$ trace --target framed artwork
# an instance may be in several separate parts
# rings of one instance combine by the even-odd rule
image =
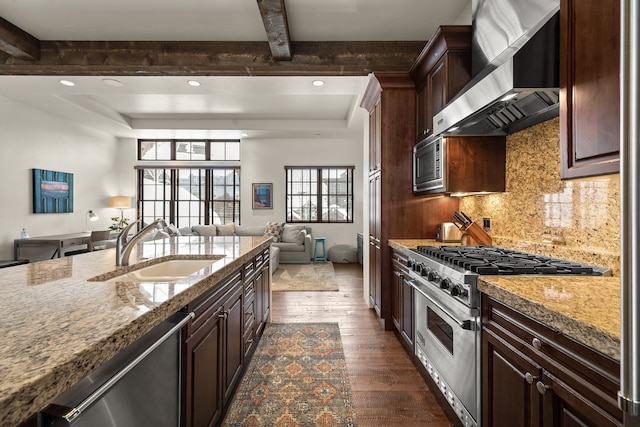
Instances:
[[[73,212],[73,173],[60,172],[42,169],[32,169],[33,193],[33,213],[68,213]]]
[[[272,200],[272,183],[252,183],[253,203],[253,209],[273,209]]]

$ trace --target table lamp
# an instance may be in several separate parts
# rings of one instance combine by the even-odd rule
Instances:
[[[99,219],[98,215],[91,210],[89,210],[86,215],[85,222],[85,230],[89,231],[88,223],[89,221],[94,222],[98,220]]]
[[[131,209],[131,197],[125,196],[112,196],[109,201],[109,207],[119,209],[121,214],[120,217],[120,222],[116,225],[118,225],[119,229],[124,228],[123,225],[124,218],[123,213],[124,209]]]

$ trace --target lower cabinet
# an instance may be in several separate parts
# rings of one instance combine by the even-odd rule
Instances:
[[[606,427],[622,426],[622,413],[617,406],[619,363],[614,360],[548,328],[544,325],[483,295],[482,370],[482,425],[497,427],[508,427],[529,426],[533,427],[574,426]]]
[[[412,350],[414,346],[414,332],[413,311],[414,304],[413,289],[409,282],[409,277],[407,265],[407,259],[401,251],[392,250],[392,305],[392,317],[394,325],[406,345]]]
[[[205,427],[216,426],[221,422],[225,410],[241,377],[246,361],[253,350],[268,318],[270,304],[269,299],[270,283],[268,255],[269,247],[242,267],[230,274],[206,293],[187,305],[187,310],[195,312],[196,316],[185,328],[185,338],[183,348],[183,404],[182,425],[186,427]]]

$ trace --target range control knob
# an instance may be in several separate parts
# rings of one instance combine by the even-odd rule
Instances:
[[[414,264],[415,264],[414,260],[410,259],[408,259],[406,263],[406,266],[411,269],[413,269]]]
[[[466,288],[462,288],[460,292],[460,296],[465,299],[468,299],[469,295],[469,293],[467,289]]]
[[[430,275],[430,268],[424,265],[422,265],[421,276],[428,276],[429,273]]]
[[[446,290],[450,288],[451,284],[449,280],[448,279],[444,279],[442,280],[441,280],[439,285],[441,289]]]
[[[456,285],[450,288],[450,292],[451,296],[455,296],[453,297],[460,295],[461,291],[461,289],[459,285]]]
[[[437,283],[439,280],[439,275],[433,271],[429,271],[428,276],[427,274],[427,279],[431,282]]]

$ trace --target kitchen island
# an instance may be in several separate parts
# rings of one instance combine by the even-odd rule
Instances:
[[[45,407],[62,392],[186,305],[208,291],[220,281],[270,245],[271,238],[267,236],[225,237],[186,236],[147,242],[139,245],[133,250],[129,267],[115,267],[115,250],[111,249],[3,269],[0,285],[0,419],[1,426],[13,426],[22,422]],[[108,281],[118,274],[169,259],[210,259],[212,264],[197,274],[174,283],[148,282],[143,283]]]

